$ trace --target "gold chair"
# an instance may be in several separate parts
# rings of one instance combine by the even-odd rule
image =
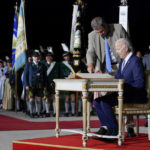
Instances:
[[[139,136],[139,116],[142,115],[148,115],[148,140],[150,140],[150,71],[145,71],[146,88],[147,91],[148,103],[144,104],[123,104],[122,119],[122,126],[123,124],[122,131],[122,138],[124,141],[125,122],[125,116],[131,115],[135,115],[136,117],[136,136]],[[115,110],[115,114],[118,114],[118,108],[116,105]]]

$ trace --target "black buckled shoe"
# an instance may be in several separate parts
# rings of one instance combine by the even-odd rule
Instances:
[[[107,129],[106,135],[115,136],[119,135],[118,134],[118,129],[116,128],[108,128],[108,131]]]
[[[144,126],[147,127],[148,127],[148,122],[147,120]]]
[[[95,133],[101,135],[105,135],[107,131],[104,127],[102,127]]]
[[[82,112],[78,112],[78,116],[82,116]]]
[[[69,117],[69,113],[66,112],[64,115],[65,117]]]
[[[104,134],[106,135],[111,136],[117,136],[118,135],[118,129],[116,128],[109,128],[105,131],[108,131]],[[113,142],[117,140],[117,137],[115,138],[98,138],[102,141],[109,142]]]
[[[128,127],[127,130],[127,137],[134,137],[135,136],[134,129],[132,127]]]
[[[50,117],[50,113],[46,113],[46,117]]]
[[[75,116],[74,112],[73,114],[72,112],[71,116]]]
[[[42,113],[38,113],[40,114],[37,114],[37,118],[43,118],[43,114]]]
[[[34,116],[32,112],[30,115],[30,118],[34,118]]]

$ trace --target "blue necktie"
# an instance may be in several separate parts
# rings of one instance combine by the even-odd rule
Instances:
[[[105,40],[105,51],[106,65],[106,70],[109,74],[112,70],[111,65],[110,50],[106,37],[104,38]]]
[[[121,72],[122,72],[125,66],[125,60],[123,60],[121,67]]]

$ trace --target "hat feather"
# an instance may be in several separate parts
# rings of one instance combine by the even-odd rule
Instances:
[[[65,43],[61,43],[61,45],[63,49],[65,52],[69,52],[69,48],[68,47]]]

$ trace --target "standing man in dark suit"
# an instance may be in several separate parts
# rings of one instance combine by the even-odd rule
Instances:
[[[142,64],[139,58],[133,54],[132,49],[132,47],[127,39],[122,38],[116,41],[115,46],[116,52],[120,58],[121,59],[122,59],[119,65],[119,68],[115,75],[116,80],[117,79],[125,79],[124,90],[124,103],[146,103],[147,101],[146,92],[144,86],[144,74]],[[112,107],[116,105],[117,105],[117,93],[113,93],[97,98],[94,102],[95,108],[99,118],[101,125],[101,127],[97,134],[104,135],[117,135],[118,133],[118,126]]]
[[[150,52],[142,58],[142,62],[145,70],[150,70]],[[148,127],[148,118],[146,114],[146,122],[144,126],[147,127]],[[149,47],[149,52],[150,50],[150,45]]]
[[[150,70],[150,51],[149,54],[144,56],[142,59],[143,65],[145,70]],[[149,47],[149,52],[150,50],[150,45]]]
[[[46,68],[44,64],[40,61],[39,60],[39,54],[36,52],[34,52],[32,56],[33,61],[26,64],[24,71],[24,83],[25,87],[29,94],[29,101],[30,117],[32,117],[33,119],[34,115],[33,112],[34,104],[35,102],[37,116],[40,117],[41,115],[41,102],[43,95],[43,91],[45,90],[47,82]]]

